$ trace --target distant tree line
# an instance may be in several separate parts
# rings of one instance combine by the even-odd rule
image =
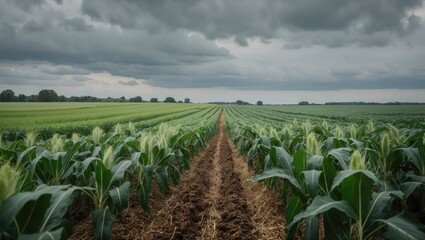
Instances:
[[[248,102],[246,102],[242,100],[238,100],[234,102],[208,102],[211,104],[228,105],[254,105]],[[257,100],[256,105],[262,106],[260,105],[263,105],[263,101],[258,101]]]
[[[327,102],[323,105],[420,105],[425,103],[415,102],[400,102],[394,101],[396,102],[377,103],[379,102]]]
[[[10,89],[7,89],[0,92],[0,102],[145,102],[141,96],[138,96],[127,99],[123,96],[119,98],[114,98],[110,97],[104,98],[99,98],[92,96],[76,96],[66,97],[63,95],[58,95],[54,90],[50,89],[44,89],[40,91],[37,95],[28,95],[20,94],[16,96],[14,91]],[[190,98],[185,98],[184,101],[179,100],[177,101],[172,97],[168,97],[162,102],[173,103],[191,103]],[[152,98],[148,101],[153,103],[160,102],[158,98]]]

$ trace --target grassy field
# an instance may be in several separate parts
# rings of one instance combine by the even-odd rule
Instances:
[[[42,129],[60,130],[63,129],[76,129],[99,126],[98,125],[109,128],[117,123],[126,123],[130,121],[136,124],[143,121],[172,114],[185,115],[179,113],[193,113],[202,110],[211,106],[206,104],[186,104],[146,103],[0,103],[0,131],[38,131]]]

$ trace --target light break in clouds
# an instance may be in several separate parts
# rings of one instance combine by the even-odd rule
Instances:
[[[64,95],[92,95],[102,97],[131,97],[141,95],[145,100],[154,97],[163,98],[171,96],[181,99],[188,97],[196,102],[245,100],[252,102],[262,100],[266,103],[296,103],[302,100],[314,102],[339,101],[414,101],[425,102],[425,9],[422,0],[264,0],[143,0],[0,0],[0,91],[10,87],[16,93],[33,94],[42,89],[51,88]]]

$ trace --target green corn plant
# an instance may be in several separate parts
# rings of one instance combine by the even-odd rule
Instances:
[[[403,153],[406,159],[408,164],[410,165],[413,170],[413,174],[417,176],[416,180],[423,181],[425,180],[425,134],[421,133],[413,137],[416,139],[416,147],[400,148],[400,149]],[[422,176],[423,178],[419,177]]]
[[[160,190],[164,192],[168,191],[168,171],[167,167],[168,163],[173,160],[175,156],[171,148],[168,147],[168,143],[166,139],[164,139],[168,134],[166,131],[164,126],[162,126],[160,131],[162,135],[143,134],[140,138],[140,152],[133,153],[132,157],[132,161],[134,168],[134,175],[138,182],[138,190],[140,203],[143,209],[147,211],[150,209],[149,204],[149,197],[151,193],[151,187],[152,181],[155,176],[157,177],[157,182],[160,186]]]
[[[280,136],[281,134],[281,140],[285,143],[290,143],[292,139],[293,133],[292,129],[290,127],[286,126],[283,128],[282,128],[281,132]]]
[[[350,165],[349,169],[352,170],[366,170],[365,161],[362,157],[360,152],[359,150],[355,150],[352,155],[350,161]]]
[[[359,131],[358,127],[354,124],[351,124],[350,127],[349,131],[350,133],[350,137],[353,139],[357,139],[358,131]]]
[[[102,161],[105,167],[105,168],[109,169],[113,166],[114,160],[113,147],[111,146],[109,146],[106,150],[103,156]]]
[[[77,133],[73,133],[71,139],[74,144],[80,141],[80,137]]]
[[[36,142],[37,136],[37,134],[33,132],[27,132],[24,141],[26,147],[29,148],[34,146]]]
[[[270,138],[279,139],[280,141],[280,135],[279,135],[277,130],[273,127],[270,127],[269,129],[269,133],[266,135],[269,136]]]
[[[381,236],[386,235],[391,239],[422,239],[425,235],[425,228],[415,220],[403,213],[394,214],[391,208],[392,202],[398,198],[402,198],[403,193],[399,191],[385,191],[377,193],[373,192],[374,185],[379,181],[374,174],[366,170],[346,170],[339,173],[335,178],[332,188],[333,196],[316,196],[308,207],[303,211],[297,214],[289,224],[288,228],[291,233],[293,227],[297,227],[300,220],[303,219],[309,220],[323,213],[326,238],[333,239],[369,239]],[[313,238],[318,238],[318,228],[313,231],[315,233]]]
[[[108,147],[103,155],[103,159],[92,157],[85,159],[82,163],[82,169],[81,173],[88,172],[91,177],[90,182],[94,189],[94,190],[90,195],[94,203],[96,208],[101,209],[105,208],[108,204],[110,199],[109,191],[114,188],[117,184],[119,185],[124,178],[124,174],[131,164],[130,160],[126,160],[115,163],[114,160],[116,157],[113,153],[112,147]]]
[[[73,186],[57,185],[59,186],[40,186],[33,192],[26,192],[18,193],[8,198],[0,209],[0,239],[67,239],[71,231],[71,225],[69,221],[64,220],[64,216],[72,202],[76,191],[83,189]]]
[[[121,124],[119,123],[117,123],[114,127],[114,133],[117,134],[123,134],[124,132],[124,130]]]
[[[4,200],[5,200],[12,195],[18,192],[19,191],[21,174],[20,170],[12,166],[8,163],[6,163],[0,167],[0,209]]]
[[[395,144],[396,145],[404,145],[405,140],[405,136],[404,135],[400,133],[399,129],[392,125],[393,124],[388,124],[387,129],[388,127],[389,134],[391,138],[391,139]]]
[[[405,161],[405,169],[407,180],[400,184],[400,190],[404,192],[407,196],[411,197],[405,201],[405,205],[410,205],[414,210],[412,211],[418,211],[425,212],[425,135],[422,133],[412,137],[416,140],[416,147],[400,148],[400,150],[403,154]],[[418,202],[415,204],[409,204],[409,202]]]
[[[95,127],[92,132],[92,139],[95,144],[99,144],[102,137],[104,133],[102,129],[99,127]]]
[[[190,160],[201,148],[205,146],[209,131],[212,131],[206,126],[196,129],[192,130],[186,129],[182,129],[180,133],[175,135],[171,137],[169,141],[173,143],[174,147],[173,146],[175,158],[174,157],[173,161],[169,161],[169,175],[174,183],[177,183],[179,180],[179,173],[189,170],[189,166]]]
[[[111,235],[113,218],[113,213],[117,213],[120,217],[122,215],[122,211],[127,207],[130,194],[130,182],[125,180],[125,174],[131,165],[131,160],[126,160],[120,161],[117,163],[113,162],[116,157],[111,154],[111,147],[108,147],[104,154],[103,159],[92,157],[85,159],[82,163],[82,168],[81,175],[89,175],[90,184],[89,185],[93,187],[92,190],[86,190],[84,191],[94,203],[96,209],[94,211],[92,220],[95,231],[95,239],[109,239]]]
[[[272,146],[268,155],[265,157],[266,167],[263,172],[250,179],[256,181],[268,179],[274,177],[279,177],[288,181],[292,186],[293,191],[299,198],[303,198],[304,202],[308,202],[308,199],[317,194],[319,188],[317,184],[319,184],[318,179],[321,172],[315,169],[320,169],[323,161],[323,157],[315,155],[308,155],[306,151],[302,150],[299,151],[292,157],[281,147]],[[312,173],[315,177],[310,177]],[[315,186],[314,188],[310,186]]]
[[[364,160],[358,151],[354,151],[350,160],[350,170],[344,170],[338,173],[334,179],[331,189],[331,195],[322,196],[318,195],[313,200],[305,209],[294,216],[288,227],[290,235],[294,231],[292,228],[298,229],[300,219],[304,219],[308,222],[309,226],[316,226],[313,232],[310,228],[308,234],[313,233],[313,238],[318,238],[317,216],[323,213],[325,228],[325,237],[332,239],[340,238],[347,239],[351,239],[354,237],[358,239],[369,239],[378,236],[386,235],[393,239],[400,237],[403,239],[421,239],[425,233],[425,228],[413,219],[402,213],[398,214],[391,209],[392,202],[396,199],[402,199],[404,195],[402,191],[384,191],[374,192],[374,188],[378,187],[380,182],[376,175],[369,171],[364,169]],[[316,223],[309,224],[312,221],[316,221]],[[398,227],[393,224],[398,222]]]
[[[319,144],[315,134],[312,132],[309,134],[308,134],[305,145],[306,145],[306,149],[307,153],[311,154],[312,155],[321,155],[321,144]]]
[[[129,122],[128,125],[128,129],[129,135],[134,135],[136,133],[136,129],[135,125],[131,122]]]
[[[322,170],[317,170],[322,168],[323,156],[309,155],[303,150],[299,151],[292,157],[281,147],[271,147],[270,152],[266,159],[268,161],[274,166],[255,176],[250,179],[252,181],[263,181],[270,187],[279,186],[282,194],[282,201],[286,203],[287,208],[286,215],[286,220],[288,223],[292,221],[295,215],[305,209],[315,196],[323,194],[326,188],[322,180],[324,178]],[[292,236],[298,231],[299,225],[291,230],[288,234],[288,236]],[[289,188],[291,191],[291,196],[287,202],[286,193]],[[308,224],[313,224],[313,225],[317,223],[316,219]],[[311,235],[310,233],[306,233],[307,235]]]
[[[249,127],[245,127],[245,128],[240,127],[235,130],[235,131],[233,139],[240,153],[244,153],[243,154],[247,152],[251,149],[256,149],[256,147],[253,148],[253,144],[255,139],[259,136],[258,135],[253,129]],[[250,160],[249,155],[248,153],[248,161]]]
[[[329,132],[330,130],[330,126],[328,122],[327,121],[323,121],[321,124],[322,129],[326,132]]]
[[[376,131],[375,130],[374,122],[372,120],[368,120],[367,124],[366,125],[366,130],[368,133]]]
[[[305,138],[307,138],[309,134],[312,130],[312,125],[310,121],[311,120],[309,120],[305,121],[305,122],[301,124],[300,130],[302,134]]]
[[[337,138],[344,138],[344,132],[340,126],[338,124],[335,129],[335,134],[333,135]]]
[[[63,138],[58,135],[59,134],[54,134],[51,140],[51,146],[52,152],[62,152],[64,149],[64,143]]]
[[[396,177],[398,171],[402,163],[402,159],[397,142],[393,140],[389,134],[384,133],[381,138],[379,142],[373,139],[369,140],[370,148],[366,148],[366,153],[367,157],[366,161],[372,171],[376,173],[382,180],[385,190],[394,190],[398,189],[397,185],[400,183]]]
[[[74,168],[75,158],[81,148],[83,148],[86,143],[84,142],[77,142],[70,147],[66,152],[51,152],[42,148],[29,149],[28,154],[23,155],[19,162],[22,162],[28,160],[28,157],[34,157],[29,163],[32,176],[39,182],[50,185],[55,185],[68,183],[69,178],[73,173]]]

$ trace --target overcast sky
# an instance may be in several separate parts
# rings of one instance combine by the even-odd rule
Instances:
[[[148,100],[152,97],[164,98],[170,96],[180,99],[187,97],[196,102],[245,100],[254,103],[259,99],[267,103],[297,103],[303,100],[319,103],[331,101],[414,101],[425,102],[425,8],[422,0],[185,0],[0,0],[0,91],[9,88],[17,93],[34,94],[43,89],[54,89],[59,95],[72,96],[91,95],[99,97],[141,96]]]

